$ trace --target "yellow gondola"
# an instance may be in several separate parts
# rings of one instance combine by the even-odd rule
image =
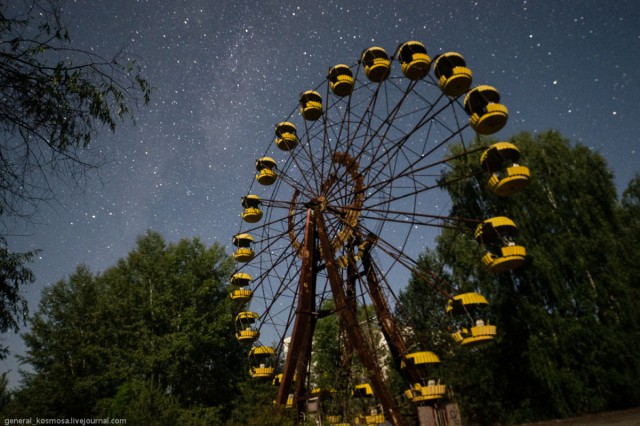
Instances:
[[[251,301],[252,295],[252,291],[249,286],[252,281],[252,277],[246,273],[239,272],[234,274],[231,278],[230,282],[235,288],[231,290],[230,295],[232,300],[241,304],[246,304]]]
[[[238,313],[235,319],[236,329],[236,337],[238,341],[245,343],[251,343],[258,339],[260,334],[259,331],[254,328],[254,325],[260,317],[257,313],[248,311]]]
[[[360,415],[356,420],[356,424],[374,425],[378,425],[387,424],[385,418],[383,414],[370,414],[368,415]]]
[[[256,169],[258,172],[256,175],[256,179],[260,184],[265,185],[269,185],[273,184],[277,180],[277,176],[274,170],[277,169],[277,164],[275,160],[269,157],[262,157],[256,161]]]
[[[280,386],[281,381],[283,376],[283,373],[278,373],[280,374],[275,375],[272,382],[273,386]],[[296,375],[294,374],[292,381],[292,383],[295,383]]]
[[[261,205],[261,201],[259,197],[255,195],[248,195],[242,198],[242,205],[245,209],[241,215],[243,220],[249,223],[255,223],[261,220],[263,214],[261,209],[258,207]]]
[[[329,424],[333,426],[350,426],[350,424],[348,423],[343,423],[342,420],[342,416],[338,415],[330,415],[326,416],[326,419]]]
[[[472,71],[467,67],[463,56],[455,52],[447,52],[436,57],[433,63],[434,73],[439,83],[439,87],[445,95],[452,97],[457,97],[467,92],[471,86],[472,82]]]
[[[234,259],[239,262],[245,263],[251,261],[255,255],[251,247],[251,245],[254,241],[252,236],[248,234],[244,233],[243,234],[239,234],[233,237],[233,244],[238,248],[233,254]]]
[[[442,399],[446,392],[446,385],[442,384],[435,380],[430,380],[425,384],[416,383],[410,386],[410,388],[405,391],[405,397],[412,402],[417,403],[430,402]]]
[[[369,413],[359,415],[355,420],[356,424],[376,425],[385,423],[385,419],[383,414],[379,414],[376,409],[370,407],[370,409],[368,408]],[[363,383],[355,386],[352,392],[352,396],[356,398],[361,398],[364,400],[370,400],[372,401],[375,395],[370,384],[368,383]],[[365,403],[365,405],[369,405],[370,403]]]
[[[387,79],[390,74],[390,69],[391,69],[389,56],[383,48],[379,47],[371,47],[363,52],[361,56],[361,61],[364,66],[365,73],[368,79],[373,82],[379,83]]]
[[[466,319],[461,321],[456,321],[459,325],[454,333],[451,334],[454,340],[464,346],[473,346],[492,341],[495,339],[497,332],[496,326],[490,324],[483,312],[488,305],[488,302],[485,297],[478,293],[472,292],[454,296],[448,303],[446,313],[453,319],[456,317]],[[463,325],[459,323],[468,323]]]
[[[436,364],[440,363],[439,357],[434,353],[430,351],[420,351],[407,354],[404,360],[401,361],[401,368],[405,368],[407,366],[422,366],[430,364]]]
[[[255,379],[260,379],[271,378],[274,374],[275,370],[274,365],[274,357],[275,353],[272,347],[266,346],[258,346],[252,348],[249,353],[250,373],[251,377]]]
[[[327,423],[333,426],[348,426],[351,424],[343,420],[344,409],[345,411],[343,396],[341,396],[336,399],[337,394],[337,390],[333,388],[326,389],[314,388],[311,392],[312,398],[318,397],[320,402],[319,406]]]
[[[320,388],[316,387],[311,390],[310,394],[314,397],[330,398],[336,393],[336,389],[332,388]]]
[[[252,290],[247,288],[238,288],[240,289],[235,289],[230,292],[230,296],[233,301],[238,302],[241,304],[246,304],[251,301],[252,295]]]
[[[280,374],[275,375],[272,382],[273,386],[280,386],[280,385],[283,375],[282,373],[278,373]]]
[[[364,397],[373,397],[374,395],[371,385],[368,383],[364,383],[355,386],[353,391],[352,392],[352,396],[361,398]]]
[[[437,376],[437,368],[440,363],[439,357],[434,353],[430,351],[421,351],[419,352],[409,353],[401,363],[401,369],[410,367],[418,370],[423,378],[420,382],[412,384],[405,392],[407,399],[415,403],[420,403],[436,401],[444,397],[446,390],[446,385],[440,383],[440,379]]]
[[[520,157],[520,153],[518,149],[514,144],[507,142],[500,142],[490,146],[481,156],[481,167],[491,174],[487,184],[490,190],[501,196],[509,196],[519,192],[529,184],[530,172],[528,167],[516,164]]]
[[[350,68],[346,65],[342,64],[338,64],[331,68],[329,71],[328,77],[331,91],[336,95],[340,97],[344,97],[350,95],[353,90],[354,82],[353,74]]]
[[[431,60],[427,53],[427,49],[422,43],[415,41],[408,41],[400,46],[398,49],[398,58],[401,64],[403,74],[411,80],[419,80],[423,78],[428,74],[431,64]]]
[[[322,98],[320,94],[315,91],[310,90],[303,93],[300,97],[300,110],[302,115],[305,120],[312,121],[316,121],[321,117],[323,113]]]
[[[275,143],[278,148],[284,151],[289,151],[295,148],[299,141],[295,125],[289,122],[282,122],[277,124],[275,128]]]
[[[289,394],[287,398],[287,401],[285,405],[285,409],[289,409],[293,407],[293,398],[294,398],[293,394]],[[273,400],[273,404],[276,405],[276,400]],[[347,426],[349,426],[348,424]]]
[[[240,287],[245,287],[249,286],[253,279],[251,275],[247,273],[241,272],[237,272],[231,277],[230,282],[232,285]]]
[[[475,238],[487,251],[481,261],[493,272],[498,273],[514,269],[519,267],[524,263],[526,256],[526,251],[524,247],[518,245],[514,242],[514,238],[517,233],[517,228],[515,223],[511,219],[501,216],[488,219],[479,224],[475,231]]]
[[[486,85],[482,85],[476,87],[469,91],[464,101],[464,109],[470,117],[470,126],[478,133],[484,135],[489,135],[495,133],[503,128],[507,121],[508,117],[508,110],[505,105],[500,104],[500,96],[498,91],[493,87]]]

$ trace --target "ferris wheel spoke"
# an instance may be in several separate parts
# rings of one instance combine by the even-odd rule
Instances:
[[[267,222],[255,226],[251,228],[247,228],[244,232],[250,233],[261,230],[266,229],[270,230],[275,229],[274,226],[287,220],[287,217],[279,217],[275,219],[271,220],[271,215],[267,215]],[[269,233],[268,237],[264,239],[265,241],[269,240],[273,240],[275,238],[279,237],[279,235],[272,235]],[[286,209],[288,210],[290,207],[290,205],[285,206],[283,205],[279,206],[273,205],[272,207]],[[303,206],[299,206],[300,212]]]
[[[427,156],[419,158],[400,172],[393,174],[392,176],[380,181],[375,182],[364,190],[371,191],[371,195],[375,195],[378,191],[383,191],[387,186],[392,184],[399,179],[407,177],[413,177],[417,174],[433,167],[446,164],[457,159],[487,148],[485,147],[480,147],[445,159],[417,167],[417,165]],[[446,186],[443,184],[438,183],[434,184],[428,185],[426,187],[418,192],[421,192],[441,186]],[[449,184],[462,179],[477,175],[476,173],[453,179],[449,179],[446,184]],[[441,145],[445,143],[444,141]]]
[[[428,271],[422,270],[415,259],[396,247],[391,243],[380,237],[376,237],[375,242],[375,246],[380,250],[420,278],[425,280],[426,283],[433,289],[437,291],[450,300],[453,297],[450,292],[438,285],[438,277],[435,276]]]
[[[293,314],[290,309],[297,299],[297,294],[295,290],[297,283],[296,277],[299,275],[299,266],[296,266],[295,262],[290,262],[286,264],[286,270],[284,274],[277,273],[275,267],[270,269],[268,274],[261,277],[260,284],[257,288],[263,291],[263,299],[265,302],[260,329],[267,323],[271,326],[277,325],[283,335],[279,338],[284,338],[290,327]],[[279,309],[274,309],[277,304],[281,305]],[[272,285],[273,281],[278,282],[277,286]],[[283,299],[289,299],[287,303],[283,303]],[[272,290],[272,293],[265,293],[266,290]],[[283,318],[283,313],[287,315]]]
[[[297,254],[286,250],[279,250],[279,254],[273,259],[271,248],[275,246],[277,242],[281,242],[288,239],[289,236],[288,231],[279,231],[275,236],[269,236],[262,241],[269,241],[258,253],[258,257],[262,254],[267,254],[270,260],[268,268],[261,270],[260,274],[256,277],[257,285],[256,283],[256,288],[260,287],[262,282],[266,281],[267,277],[273,273],[273,271],[278,271],[278,266],[282,264],[289,265],[288,270],[295,264],[293,260]]]
[[[311,183],[307,175],[312,173],[299,172],[299,175],[303,178],[298,178],[297,176],[293,176],[283,170],[278,170],[277,175],[280,179],[280,181],[286,183],[289,187],[293,189],[301,192],[313,198],[317,196],[315,187]],[[299,170],[305,170],[305,168],[300,169],[300,166],[295,156],[291,156],[292,160],[291,160]]]
[[[384,291],[385,299],[393,301],[395,306],[399,306],[399,299],[397,295],[393,289],[393,285],[389,282],[388,273],[382,270],[382,268],[375,262],[371,261],[371,267],[378,280],[383,285],[380,285],[381,291]]]
[[[462,176],[452,179],[445,181],[447,182],[432,184],[434,185],[427,185],[421,188],[414,191],[393,197],[391,200],[387,199],[374,203],[368,205],[368,207],[377,207],[397,201],[410,197],[415,196],[420,194],[434,189],[443,187],[468,178],[470,176]]]
[[[261,198],[261,202],[268,207],[278,209],[290,210],[293,203],[298,211],[304,211],[305,207],[303,202],[293,202],[290,200],[281,200],[269,198]],[[259,228],[263,225],[259,225],[255,228]]]
[[[374,158],[379,155],[381,149],[383,149],[383,143],[375,143],[376,140],[386,140],[387,133],[392,126],[391,125],[407,97],[411,92],[417,82],[411,82],[404,92],[401,98],[392,107],[387,103],[385,107],[386,111],[384,117],[376,113],[376,107],[380,91],[386,89],[386,85],[382,84],[378,85],[372,97],[372,100],[365,111],[359,119],[354,135],[349,137],[349,143],[346,150],[347,153],[353,149],[355,141],[362,136],[363,142],[359,147],[359,151],[355,156],[355,161],[360,162],[363,155],[369,155]],[[363,136],[358,133],[360,128],[365,128]],[[370,154],[367,152],[370,147],[375,147],[374,151]],[[366,167],[361,173],[366,174],[367,170]],[[375,122],[379,123],[375,126],[370,125]],[[383,98],[388,99],[387,94]],[[367,125],[363,124],[366,120]]]
[[[435,104],[430,104],[425,110],[422,116],[415,127],[408,133],[406,133],[393,123],[398,117],[400,109],[407,97],[413,90],[417,82],[411,82],[398,102],[385,117],[375,115],[375,118],[381,123],[379,128],[374,134],[374,136],[382,133],[383,126],[388,126],[381,138],[383,142],[391,142],[391,147],[384,147],[392,153],[401,149],[409,138],[425,124],[427,123],[447,106],[447,104],[439,110],[434,111],[437,104],[444,97],[440,96]],[[384,144],[380,142],[376,151],[372,156],[373,160],[362,172],[367,173],[369,168],[373,167],[376,162],[384,161],[385,157],[377,155]],[[391,130],[402,132],[402,137],[397,138],[397,140],[388,140],[387,133]],[[361,151],[365,152],[368,145],[366,142]],[[405,114],[415,114],[415,111]],[[369,141],[374,141],[373,136]]]
[[[288,230],[277,230],[275,236],[270,233],[263,237],[258,243],[262,248],[254,254],[257,256],[259,256],[265,253],[269,253],[276,244],[282,240],[286,239],[288,236]],[[279,219],[278,222],[280,222],[284,219]]]
[[[364,138],[369,133],[371,120],[371,115],[375,108],[379,95],[381,85],[377,85],[373,91],[368,84],[358,88],[358,91],[367,90],[371,92],[366,107],[364,107],[364,111],[359,114],[355,114],[354,108],[347,108],[348,116],[347,121],[351,128],[351,125],[356,126],[346,136],[347,142],[344,151],[346,154],[350,154],[358,140],[363,136],[362,131],[364,134]],[[351,105],[352,95],[349,98],[349,106]],[[329,169],[328,173],[334,173],[333,169]],[[358,161],[357,155],[354,160]]]
[[[403,171],[397,174],[397,177],[412,173],[419,164],[439,149],[461,134],[464,128],[461,128],[456,131],[451,132],[448,136],[434,146],[417,156],[414,161],[410,161],[409,163]],[[392,144],[389,156],[395,155],[397,153],[403,148],[408,140],[423,126],[428,123],[433,123],[433,120],[430,119],[430,115],[425,115],[414,129],[400,138]],[[376,174],[370,178],[370,181],[374,182],[378,180],[380,174]],[[436,115],[443,110],[446,106],[435,112]],[[371,169],[374,165],[373,161],[369,166]],[[429,110],[427,114],[432,113]],[[377,160],[377,162],[381,162],[381,160]]]
[[[304,172],[305,169],[298,161],[298,157],[295,155],[291,156],[293,162],[298,169],[302,171],[299,176],[302,176],[302,183],[298,180],[285,174],[283,174],[288,182],[293,182],[296,184],[292,185],[292,188],[300,190],[301,192],[305,192],[309,194],[313,197],[318,197],[317,191],[318,183],[317,183],[315,166],[311,162],[311,172]]]
[[[302,187],[296,178],[291,176],[283,170],[279,169],[274,172],[279,179],[276,179],[275,184],[271,186],[267,186],[267,188],[270,188],[272,194],[277,194],[281,189],[283,183],[287,186],[295,190],[302,192],[307,192],[304,187]],[[250,193],[253,186],[253,183],[248,192]],[[286,166],[291,159],[284,165]]]
[[[363,212],[371,212],[375,215],[369,215],[361,213],[360,217],[363,219],[376,220],[389,220],[393,222],[414,226],[430,226],[442,228],[449,228],[458,229],[460,223],[465,223],[476,224],[482,222],[477,219],[462,218],[421,213],[413,211],[396,211],[385,209],[370,209],[365,207],[359,210]]]
[[[424,152],[428,151],[428,147],[429,143],[433,141],[432,133],[437,133],[437,126],[435,122],[431,122],[426,128],[426,133],[419,139],[423,142],[420,144],[417,143],[418,146],[415,148],[407,144],[403,144],[403,151],[406,151],[406,155],[411,155],[415,158],[424,156]]]
[[[331,96],[329,87],[327,84],[326,95],[326,99],[332,100],[332,103],[328,105],[327,110],[324,116],[324,133],[322,137],[323,146],[321,160],[320,176],[325,176],[331,173],[331,162],[334,155],[341,147],[341,141],[343,133],[349,134],[349,129],[351,122],[349,118],[351,110],[351,95],[345,99]],[[344,113],[338,114],[335,121],[329,112],[344,109]],[[335,143],[332,143],[331,138],[335,139]]]
[[[295,317],[295,312],[292,312],[289,306],[285,306],[281,307],[279,312],[274,313],[275,310],[271,304],[266,308],[265,313],[261,318],[261,324],[259,330],[260,332],[266,324],[271,330],[272,326],[277,334],[277,341],[276,350],[279,354],[282,351],[287,335],[290,331]],[[292,305],[296,303],[296,299],[294,298],[288,302]]]
[[[321,126],[313,126],[318,128],[318,136],[311,137],[308,123],[305,119],[305,131],[306,143],[303,143],[303,150],[307,156],[310,173],[313,179],[314,188],[316,189],[314,192],[315,197],[320,195],[318,191],[321,186],[321,181],[322,171],[326,160],[323,153],[326,148],[325,147],[324,141],[326,133],[326,119],[322,118]],[[320,158],[316,158],[312,150],[315,149],[323,149]],[[314,141],[319,138],[321,141],[321,148],[317,147],[314,147]],[[302,172],[305,169],[301,169]]]

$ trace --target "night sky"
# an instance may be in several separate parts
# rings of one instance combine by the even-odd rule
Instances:
[[[168,241],[199,236],[208,245],[218,240],[231,251],[231,240],[240,220],[240,200],[252,183],[254,162],[273,141],[273,127],[296,107],[299,93],[321,83],[329,67],[337,63],[355,64],[362,49],[376,45],[393,52],[400,42],[418,40],[425,44],[431,56],[448,51],[461,52],[474,72],[474,82],[497,86],[510,112],[509,124],[497,135],[506,138],[521,130],[537,132],[552,128],[602,154],[610,164],[620,194],[640,167],[640,120],[636,117],[640,95],[640,11],[636,1],[567,0],[562,2],[497,0],[316,2],[268,0],[258,2],[210,0],[143,1],[123,0],[66,1],[64,11],[74,45],[108,56],[123,48],[137,57],[149,82],[155,87],[150,104],[136,112],[137,125],[121,124],[114,135],[104,131],[92,144],[91,150],[109,161],[82,191],[60,186],[59,203],[43,209],[33,225],[11,229],[10,247],[15,251],[43,250],[32,266],[38,281],[24,290],[34,313],[43,288],[71,274],[81,262],[97,273],[111,266],[135,247],[135,238],[150,229],[161,233]],[[20,338],[13,334],[3,337],[15,354],[25,350]],[[17,383],[18,364],[12,357],[0,370],[11,370],[12,384]]]

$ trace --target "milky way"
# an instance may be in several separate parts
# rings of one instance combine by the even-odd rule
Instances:
[[[94,141],[91,150],[108,161],[82,191],[60,188],[59,203],[44,209],[34,224],[12,230],[11,246],[14,251],[41,249],[40,257],[32,265],[38,280],[24,291],[34,312],[43,288],[69,275],[82,262],[96,273],[109,267],[135,247],[135,238],[152,228],[170,241],[198,236],[207,244],[218,241],[230,248],[231,237],[239,222],[240,200],[253,180],[253,163],[272,141],[273,126],[296,107],[299,93],[318,85],[335,63],[354,63],[363,49],[377,44],[392,52],[400,42],[416,39],[424,43],[432,55],[451,50],[461,52],[474,72],[474,80],[498,87],[511,113],[508,125],[499,135],[505,138],[521,130],[537,132],[551,128],[603,154],[614,172],[619,193],[638,170],[640,122],[636,117],[640,95],[640,9],[635,1],[600,2],[595,0],[549,1],[357,1],[342,2],[185,0],[169,2],[113,0],[107,2],[81,0],[64,2],[64,12],[75,46],[108,56],[122,49],[137,58],[154,89],[150,105],[138,109],[135,126],[123,122],[113,135],[105,132]],[[8,334],[5,341],[15,354],[25,350],[20,337]],[[15,384],[18,363],[11,358],[6,366]]]

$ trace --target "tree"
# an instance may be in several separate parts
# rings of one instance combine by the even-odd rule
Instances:
[[[72,45],[70,34],[61,19],[61,9],[58,0],[26,0],[22,2],[0,2],[0,225],[0,332],[18,329],[19,324],[27,318],[26,300],[19,295],[20,286],[34,280],[31,271],[25,266],[37,252],[13,253],[7,248],[8,220],[30,220],[43,204],[54,199],[56,193],[55,182],[62,181],[80,185],[89,171],[100,166],[100,159],[81,156],[81,151],[88,146],[96,134],[105,127],[114,132],[118,122],[133,118],[132,111],[134,104],[149,102],[150,86],[141,74],[141,68],[122,51],[111,57],[103,57],[92,51],[78,49]],[[0,359],[6,356],[7,348],[0,348]]]
[[[463,411],[464,423],[477,425],[498,423],[500,419],[499,414],[502,408],[498,402],[502,396],[495,387],[491,386],[493,379],[492,374],[497,365],[495,347],[480,348],[481,352],[460,347],[452,338],[453,326],[451,319],[445,315],[448,299],[439,289],[450,290],[453,283],[461,282],[453,279],[453,271],[445,263],[443,253],[449,251],[444,242],[447,238],[443,238],[436,249],[427,249],[419,256],[416,267],[419,274],[413,273],[406,289],[400,293],[396,315],[410,332],[407,343],[411,351],[432,351],[440,358],[439,377],[448,388]],[[455,293],[478,290],[470,287],[468,281],[462,281],[465,285],[452,287],[461,287]],[[447,236],[454,239],[462,236],[452,234]],[[468,238],[463,242],[469,244]],[[474,256],[472,262],[478,260]]]
[[[138,239],[137,248],[115,266],[96,276],[81,265],[68,279],[45,289],[39,309],[32,320],[32,330],[24,336],[28,351],[22,360],[32,366],[33,373],[24,373],[22,386],[8,412],[17,415],[35,413],[47,417],[133,416],[133,410],[143,424],[175,424],[178,415],[187,419],[182,424],[215,424],[228,415],[242,371],[241,361],[246,355],[234,337],[231,309],[226,284],[232,266],[229,258],[218,243],[207,249],[197,238],[167,245],[159,234],[151,232]]]
[[[629,277],[633,287],[640,288],[640,271],[638,271],[640,263],[640,250],[634,249],[640,246],[640,172],[632,179],[623,193],[618,210],[619,219],[622,230],[621,242],[625,250],[626,270],[629,271]]]
[[[180,415],[180,407],[173,395],[166,393],[164,389],[158,384],[151,381],[142,381],[134,379],[120,386],[115,397],[109,400],[106,411],[110,418],[116,418],[127,419],[128,423],[139,425],[156,426],[168,426],[185,423],[176,421]]]
[[[343,360],[345,348],[341,346],[340,334],[341,332],[338,318],[335,314],[335,305],[332,300],[325,300],[321,307],[321,311],[326,311],[334,313],[317,320],[313,337],[313,344],[312,348],[314,360],[312,371],[312,380],[315,385],[322,389],[340,388],[340,373],[345,373]],[[342,377],[343,381],[348,379],[348,373],[346,377]]]
[[[70,277],[68,281],[61,281],[43,291],[43,297],[39,311],[31,321],[32,331],[24,337],[29,349],[27,356],[33,367],[35,373],[25,373],[24,378],[27,388],[15,395],[16,405],[44,416],[57,416],[66,412],[73,416],[86,415],[90,410],[93,399],[105,385],[93,376],[106,369],[102,354],[108,350],[100,339],[107,336],[100,336],[96,305],[98,294],[97,284],[92,275],[85,267],[79,267]]]
[[[232,403],[232,410],[230,415],[225,424],[229,426],[291,426],[298,423],[293,420],[295,413],[290,410],[286,410],[283,412],[277,412],[273,403],[275,391],[274,388],[270,382],[258,381],[248,382],[246,381],[239,384],[238,392]]]
[[[520,422],[630,406],[638,402],[640,395],[632,380],[640,371],[640,361],[633,355],[640,350],[638,310],[632,307],[638,296],[638,286],[631,286],[625,258],[632,247],[623,243],[623,230],[618,219],[616,193],[611,173],[602,157],[585,146],[571,144],[557,132],[550,131],[533,136],[527,132],[514,136],[511,141],[520,148],[524,160],[532,171],[531,183],[525,191],[508,199],[499,198],[484,188],[484,181],[464,183],[460,181],[448,186],[454,215],[461,217],[508,216],[516,222],[520,231],[519,241],[527,247],[528,261],[521,269],[501,275],[492,275],[480,265],[481,251],[469,235],[445,229],[438,242],[436,251],[450,282],[454,283],[458,291],[478,291],[488,297],[499,335],[494,345],[466,354],[475,361],[465,366],[452,361],[448,379],[453,388],[464,395],[462,406],[473,423]],[[424,283],[415,277],[404,295],[404,300],[416,300],[424,290]],[[479,161],[474,164],[459,162],[453,164],[452,175],[480,172]],[[473,400],[489,404],[471,404]],[[485,140],[476,143],[487,145]]]
[[[7,372],[5,372],[0,375],[0,414],[6,405],[7,406],[11,398],[11,394],[8,388],[8,381]]]
[[[346,332],[341,325],[333,299],[323,300],[313,336],[312,353],[313,360],[310,378],[311,387],[329,391],[320,395],[323,416],[342,416],[343,420],[355,419],[379,403],[378,399],[359,398],[353,394],[354,386],[369,382],[370,373],[360,361],[354,348],[339,336]],[[393,359],[372,305],[358,306],[357,317],[360,324],[366,324],[363,328],[364,339],[376,358],[376,362],[383,371],[384,377],[392,395],[400,395],[406,390],[406,385]],[[415,413],[403,408],[403,416],[407,418]]]
[[[59,1],[55,0],[32,0],[8,6],[0,3],[0,213],[26,217],[55,190],[49,184],[51,174],[79,180],[87,169],[95,166],[79,156],[80,149],[87,147],[96,133],[105,127],[114,132],[118,121],[132,117],[132,105],[140,101],[149,102],[150,88],[139,67],[121,51],[112,57],[103,57],[91,51],[80,50],[72,46],[69,32],[61,21]]]
[[[11,330],[17,332],[20,326],[26,319],[28,308],[26,300],[20,293],[20,286],[33,282],[35,278],[31,270],[24,265],[30,261],[37,252],[19,253],[13,253],[8,250],[5,239],[0,236],[0,333],[4,333]],[[5,358],[8,354],[8,349],[0,344],[0,360]]]

